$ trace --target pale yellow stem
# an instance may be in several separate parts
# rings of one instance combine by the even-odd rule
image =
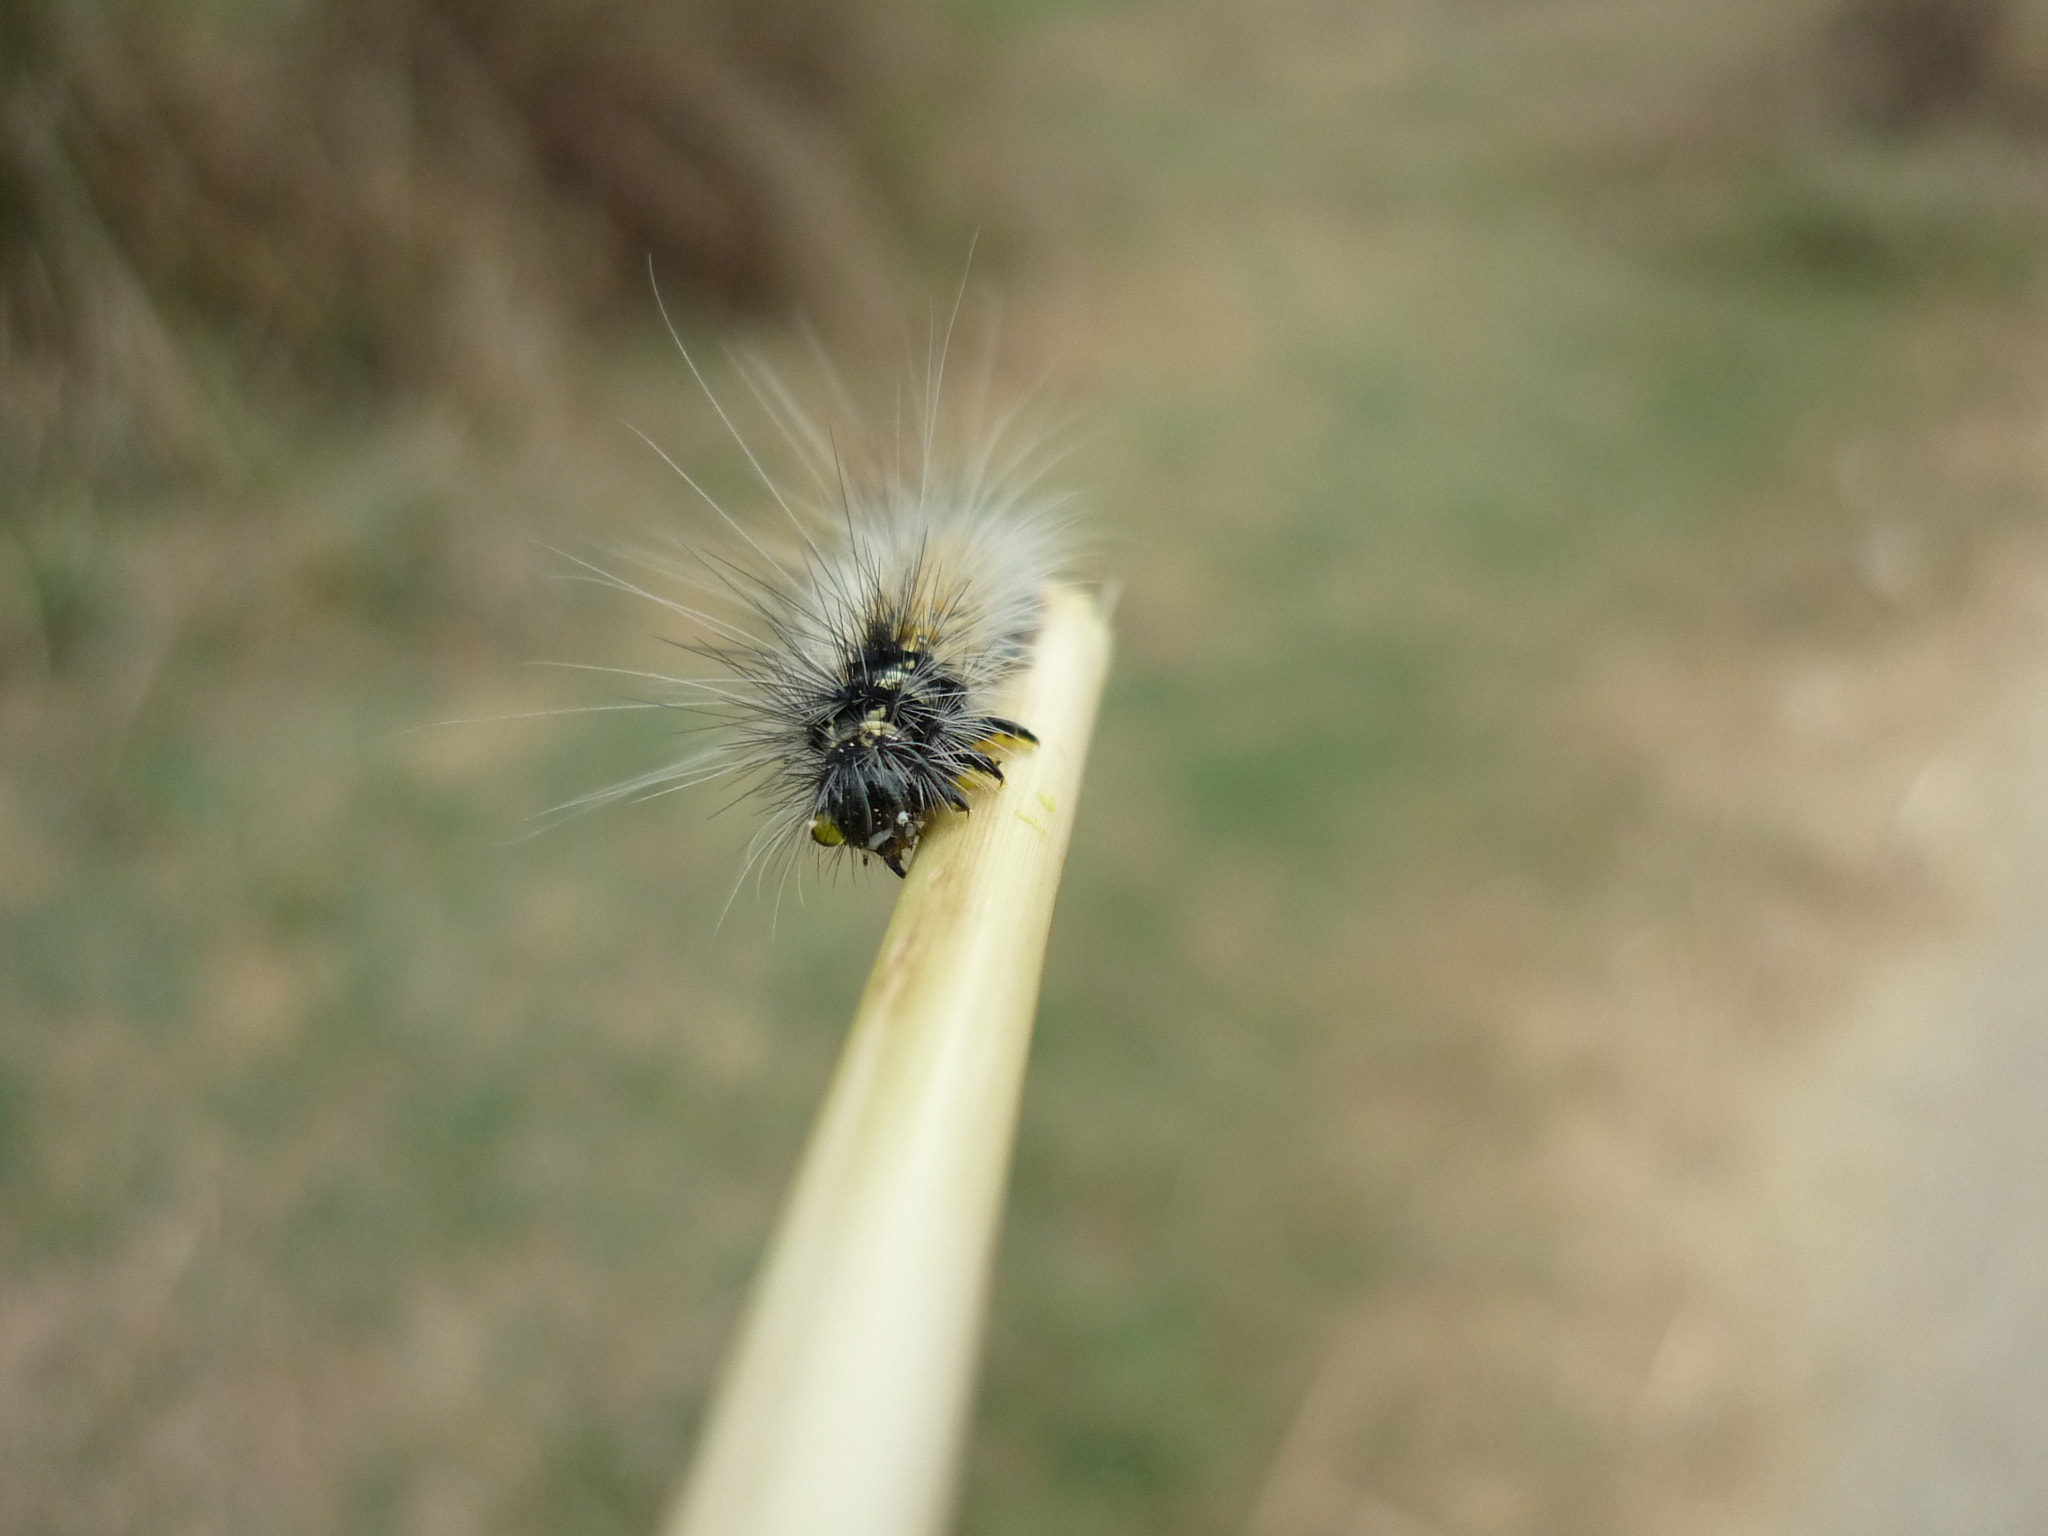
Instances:
[[[1040,735],[1040,747],[1007,757],[1005,784],[966,815],[940,818],[919,846],[725,1370],[691,1476],[665,1527],[666,1536],[935,1536],[951,1507],[1046,940],[1111,642],[1104,613],[1092,596],[1064,588],[1052,593],[1034,660],[1002,707]]]

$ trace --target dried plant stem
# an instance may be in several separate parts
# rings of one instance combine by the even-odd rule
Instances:
[[[1008,759],[1004,786],[968,815],[943,818],[919,847],[726,1368],[690,1480],[666,1525],[666,1536],[932,1536],[951,1506],[1044,951],[1110,645],[1106,618],[1093,597],[1064,588],[1051,594],[1038,648],[1007,706],[1041,736],[1040,748]]]

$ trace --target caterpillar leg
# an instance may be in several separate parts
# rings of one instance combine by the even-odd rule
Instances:
[[[974,775],[986,777],[998,783],[1004,782],[1000,764],[993,758],[978,750],[963,754],[961,760],[969,771],[952,781],[957,784]]]
[[[1039,738],[1025,726],[1002,717],[986,717],[979,723],[987,728],[987,734],[974,743],[976,749],[985,752],[991,750],[1014,750],[1020,747],[1034,747],[1039,745]]]

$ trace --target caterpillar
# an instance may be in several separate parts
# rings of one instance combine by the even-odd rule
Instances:
[[[678,339],[691,373],[749,462],[777,517],[750,527],[658,447],[654,448],[724,524],[726,549],[682,541],[671,551],[628,554],[649,581],[577,560],[600,581],[654,601],[691,627],[675,642],[708,666],[705,675],[631,674],[660,684],[662,706],[686,708],[713,731],[710,747],[556,808],[560,812],[730,780],[767,809],[741,870],[787,867],[807,841],[828,856],[849,854],[902,875],[937,817],[971,811],[978,796],[1001,782],[1003,757],[1038,744],[1029,724],[1001,714],[996,697],[1028,652],[1048,586],[1066,560],[1067,497],[1041,489],[1047,458],[1009,414],[990,418],[985,375],[973,406],[954,419],[945,398],[945,341],[936,343],[904,424],[887,440],[822,424],[770,370],[741,363],[750,392],[799,464],[803,490],[787,490],[767,469]]]

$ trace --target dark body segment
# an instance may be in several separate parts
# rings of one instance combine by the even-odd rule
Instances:
[[[932,818],[943,808],[967,811],[966,784],[976,778],[1000,782],[1003,772],[988,750],[1007,738],[1034,744],[1037,738],[1017,723],[973,710],[967,685],[934,654],[926,637],[907,624],[878,622],[869,626],[860,646],[846,656],[841,678],[808,730],[808,744],[819,769],[810,828],[814,840],[828,846],[845,846],[878,857],[899,876]]]

